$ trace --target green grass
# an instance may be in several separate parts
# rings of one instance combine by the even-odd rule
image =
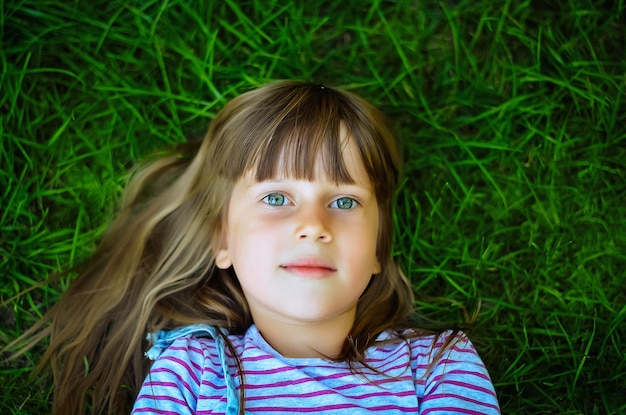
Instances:
[[[115,208],[127,168],[153,149],[202,135],[215,113],[233,96],[273,79],[292,78],[341,85],[357,92],[382,108],[396,125],[405,146],[406,176],[398,196],[396,254],[419,294],[418,304],[426,317],[455,323],[476,318],[471,334],[492,375],[505,414],[626,414],[626,116],[626,13],[624,1],[389,1],[283,1],[32,1],[0,0],[2,78],[0,96],[0,317],[0,345],[12,340],[46,312],[70,279],[32,288],[52,273],[87,257]],[[44,376],[29,378],[45,344],[18,360],[0,363],[0,412],[10,414],[46,413],[50,407],[50,380]]]

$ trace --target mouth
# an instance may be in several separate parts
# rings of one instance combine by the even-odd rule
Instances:
[[[298,260],[281,265],[281,268],[290,273],[302,277],[312,279],[320,279],[331,275],[337,271],[333,264],[321,258],[303,258]]]

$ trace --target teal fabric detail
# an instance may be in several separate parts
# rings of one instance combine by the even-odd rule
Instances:
[[[176,339],[187,336],[192,335],[196,337],[208,337],[215,340],[219,358],[221,363],[227,388],[227,415],[235,415],[239,414],[239,401],[235,385],[229,371],[226,353],[226,344],[223,338],[228,335],[228,331],[218,327],[202,324],[196,324],[167,331],[164,330],[148,334],[147,339],[152,345],[144,355],[154,362]]]

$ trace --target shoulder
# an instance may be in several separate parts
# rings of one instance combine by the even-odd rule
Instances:
[[[473,344],[465,333],[461,331],[448,330],[438,334],[418,335],[411,331],[405,332],[397,336],[406,338],[412,354],[412,359],[421,363],[427,363],[431,365],[434,363],[443,363],[448,359],[471,362],[482,362]]]
[[[200,338],[190,334],[174,340],[153,363],[149,375],[152,381],[158,381],[166,379],[173,379],[179,382],[189,382],[194,385],[199,386],[202,378],[207,374],[219,375],[221,365],[215,340],[208,338]]]
[[[230,364],[232,357],[227,350],[220,350],[220,346],[217,341],[212,338],[199,337],[195,334],[186,334],[173,340],[154,362],[144,382],[134,405],[134,413],[153,413],[157,410],[181,414],[193,414],[203,405],[217,407],[225,405],[227,398],[229,373],[224,372],[235,366]],[[229,340],[235,348],[239,342],[237,337],[229,336]],[[223,363],[220,355],[227,357]]]
[[[224,378],[225,372],[229,371],[229,367],[236,367],[235,360],[231,348],[235,353],[239,353],[243,346],[243,336],[228,336],[228,347],[221,338],[217,339],[203,331],[188,331],[176,337],[173,336],[167,339],[167,345],[154,362],[150,370],[149,377],[153,379],[161,379],[172,378],[199,386],[203,380],[211,379],[211,384]]]
[[[462,372],[470,376],[477,376],[488,379],[488,374],[484,364],[472,342],[464,332],[449,330],[438,334],[414,337],[408,340],[412,354],[413,367],[417,378],[431,377],[435,373],[442,375],[454,370]]]
[[[438,413],[442,407],[451,408],[474,409],[482,413],[499,413],[499,408],[494,387],[492,383],[487,369],[472,343],[465,333],[457,331],[447,331],[440,334],[413,338],[409,340],[412,353],[412,367],[416,383],[416,389],[422,401],[421,405],[424,409],[429,408],[431,413]]]
[[[427,352],[428,359],[439,364],[448,362],[450,360],[455,361],[479,363],[482,366],[484,366],[475,347],[466,334],[461,331],[448,330],[438,334],[417,338],[412,341],[413,348],[422,352]]]

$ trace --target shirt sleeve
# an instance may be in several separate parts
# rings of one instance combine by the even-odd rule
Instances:
[[[200,387],[205,358],[202,349],[193,343],[198,343],[194,338],[179,338],[172,343],[158,358],[152,366],[149,373],[143,383],[133,408],[132,414],[142,415],[149,414],[175,414],[188,415],[195,414]]]
[[[487,370],[472,344],[465,334],[461,333],[455,337],[447,348],[440,352],[445,342],[446,335],[441,335],[430,354],[430,359],[436,357],[435,361],[428,361],[431,370],[426,372],[423,381],[423,395],[421,399],[420,410],[420,415],[460,414],[465,415],[494,414],[501,414],[495,390]]]

